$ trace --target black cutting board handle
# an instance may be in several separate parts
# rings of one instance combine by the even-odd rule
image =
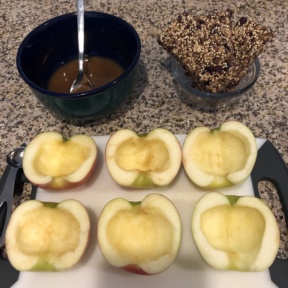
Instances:
[[[258,186],[259,182],[264,181],[268,181],[272,183],[276,189],[281,203],[287,226],[288,222],[288,169],[286,164],[278,151],[270,141],[266,140],[262,147],[259,149],[257,159],[255,165],[251,174],[252,182],[255,196],[260,197]],[[288,260],[283,260],[276,258],[270,269],[271,280],[280,288],[288,288]]]

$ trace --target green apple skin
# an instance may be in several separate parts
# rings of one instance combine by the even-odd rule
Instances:
[[[156,187],[156,186],[151,179],[149,175],[145,173],[141,173],[132,184],[130,187],[137,188],[151,188]]]
[[[78,200],[68,199],[59,203],[51,202],[44,202],[37,200],[29,200],[19,205],[12,214],[6,231],[5,240],[8,258],[12,266],[19,271],[55,272],[67,270],[73,266],[79,261],[87,247],[90,237],[90,220],[86,208]],[[60,255],[56,254],[52,256],[50,248],[46,248],[48,249],[47,255],[37,254],[38,252],[31,253],[31,247],[28,255],[19,244],[18,236],[19,234],[18,229],[25,223],[21,221],[24,216],[38,209],[47,209],[50,211],[50,215],[54,214],[53,210],[57,210],[59,209],[74,219],[79,227],[79,232],[78,245],[71,251],[66,252]],[[46,217],[41,223],[45,230],[46,221],[53,221]],[[49,246],[51,244],[48,236],[45,240]],[[35,224],[32,232],[37,234]],[[65,227],[66,231],[71,228]],[[42,220],[37,217],[38,222]],[[60,219],[62,218],[52,218],[50,219]],[[43,235],[41,231],[37,233]],[[28,219],[35,219],[36,216],[33,218]]]
[[[243,182],[249,177],[256,161],[258,149],[256,140],[251,130],[246,126],[240,122],[236,121],[226,121],[219,128],[211,129],[204,127],[198,127],[190,131],[186,137],[182,149],[182,161],[184,169],[189,179],[196,185],[201,188],[212,189],[229,187]],[[206,135],[208,140],[201,144],[211,148],[206,148],[205,153],[201,151],[202,148],[196,143],[204,135]],[[235,162],[230,165],[229,161],[237,158],[244,163],[235,169],[236,161]],[[199,151],[198,159],[196,163],[195,156],[196,154],[192,157],[191,151]],[[237,150],[232,148],[238,145],[243,149]],[[221,150],[224,146],[227,151],[222,154]],[[230,166],[234,165],[234,169],[228,168]],[[207,162],[206,168],[202,165]],[[200,159],[200,153],[203,153]],[[219,164],[215,162],[219,160]],[[232,135],[229,137],[226,135]]]

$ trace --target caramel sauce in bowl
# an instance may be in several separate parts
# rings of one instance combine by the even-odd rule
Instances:
[[[99,88],[113,81],[120,76],[124,72],[124,68],[118,63],[112,59],[107,57],[95,56],[86,57],[84,61],[84,69],[85,73],[95,89]],[[54,72],[50,78],[47,89],[52,91],[62,93],[69,93],[72,83],[76,79],[78,71],[78,60],[76,59],[65,63],[62,65]]]
[[[18,71],[23,80],[28,84],[37,99],[57,118],[76,121],[93,120],[105,117],[117,111],[131,97],[136,96],[132,92],[138,77],[138,65],[141,49],[141,43],[138,33],[129,23],[118,17],[107,13],[88,11],[85,14],[85,52],[87,59],[84,65],[85,73],[93,82],[93,89],[88,91],[80,91],[76,93],[70,93],[70,87],[77,76],[78,68],[76,64],[78,53],[77,20],[77,13],[71,13],[58,16],[41,24],[30,32],[21,43],[18,50],[16,61]]]

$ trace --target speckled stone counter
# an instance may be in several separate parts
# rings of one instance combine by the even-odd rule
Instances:
[[[75,1],[62,0],[8,1],[1,0],[0,33],[1,48],[0,75],[0,135],[1,139],[0,158],[0,173],[2,174],[6,164],[6,154],[23,143],[27,143],[38,133],[49,130],[61,132],[65,136],[82,133],[90,135],[106,135],[121,128],[129,128],[142,133],[147,132],[156,127],[164,127],[175,133],[186,133],[193,128],[201,125],[215,127],[228,120],[238,120],[249,126],[257,138],[268,138],[280,152],[286,163],[288,163],[288,85],[287,16],[288,4],[287,0],[264,0],[246,1],[242,0],[202,1],[159,0],[133,1],[125,0],[85,1],[86,10],[107,12],[119,16],[132,24],[139,33],[142,43],[139,81],[134,93],[134,98],[116,113],[102,120],[79,123],[75,123],[54,118],[36,99],[30,90],[18,75],[15,62],[18,47],[23,38],[36,26],[52,17],[65,13],[77,11]],[[257,82],[244,98],[238,103],[225,110],[214,112],[205,112],[192,108],[181,102],[180,93],[171,73],[171,58],[158,44],[156,40],[157,34],[172,20],[185,9],[197,13],[203,13],[214,10],[221,10],[228,8],[234,9],[236,15],[251,17],[264,25],[271,27],[275,34],[273,41],[269,43],[259,58],[261,66],[261,73]],[[282,228],[283,250],[287,237],[287,233],[279,204],[275,204],[276,194],[268,190],[264,197],[276,214]]]

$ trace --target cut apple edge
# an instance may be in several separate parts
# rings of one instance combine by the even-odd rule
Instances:
[[[267,269],[273,262],[277,255],[279,249],[280,241],[280,232],[277,221],[273,213],[267,205],[261,200],[255,197],[251,196],[245,196],[247,197],[242,197],[236,202],[236,206],[242,206],[249,207],[257,209],[262,212],[262,216],[264,217],[266,225],[262,241],[261,247],[265,247],[260,250],[254,262],[251,266],[251,271],[259,271]],[[270,263],[270,264],[263,267],[263,263]],[[271,243],[276,244],[271,246]]]
[[[132,185],[134,181],[138,174],[138,171],[134,170],[129,170],[131,171],[124,170],[119,167],[114,160],[114,157],[116,153],[117,149],[122,142],[130,138],[135,139],[139,138],[137,134],[131,130],[127,129],[123,129],[115,132],[110,136],[106,145],[105,151],[105,155],[106,165],[108,170],[110,174],[115,180],[119,184],[124,186],[128,185]]]
[[[231,263],[229,257],[225,251],[218,250],[211,246],[207,239],[204,235],[200,228],[201,217],[203,212],[211,208],[222,205],[231,205],[231,204],[228,198],[232,196],[225,195],[219,192],[209,192],[201,197],[199,201],[197,202],[192,215],[191,228],[192,226],[192,234],[197,247],[204,260],[215,269],[225,270],[229,269]],[[252,196],[236,196],[238,199],[235,206],[239,206],[248,207],[259,210],[265,219],[265,228],[261,243],[260,249],[255,259],[250,265],[249,270],[244,271],[262,271],[268,269],[272,264],[278,252],[280,240],[280,233],[277,222],[270,208],[261,200]]]
[[[159,194],[148,194],[143,200],[142,202],[129,202],[128,200],[121,198],[114,199],[107,203],[100,216],[98,226],[98,240],[103,256],[112,266],[121,268],[130,272],[134,272],[140,274],[157,274],[165,270],[170,266],[177,255],[181,240],[181,224],[180,217],[173,203],[166,197]],[[109,240],[104,230],[117,211],[133,209],[134,205],[139,206],[141,205],[141,209],[149,209],[150,207],[154,207],[164,214],[173,227],[173,247],[169,254],[162,256],[156,260],[145,263],[131,263],[131,259],[119,256],[118,251],[109,244]],[[163,213],[167,209],[170,213]]]
[[[114,159],[117,149],[122,142],[128,139],[136,139],[141,138],[141,135],[139,136],[134,132],[132,130],[126,129],[119,130],[112,135],[109,139],[106,146],[105,157],[107,167],[110,174],[118,184],[125,186],[134,186],[136,180],[140,173],[142,177],[147,178],[147,182],[150,182],[151,185],[162,186],[168,185],[173,181],[180,169],[181,165],[181,146],[179,141],[176,136],[169,131],[162,128],[158,128],[151,131],[150,133],[146,135],[145,139],[150,140],[160,140],[164,143],[169,143],[166,147],[169,153],[169,165],[170,169],[162,171],[163,172],[148,171],[144,173],[138,170],[126,170],[119,167]],[[167,177],[169,172],[170,177]]]
[[[182,161],[185,171],[190,179],[193,179],[193,181],[197,186],[201,187],[205,187],[209,186],[209,184],[213,182],[214,178],[215,178],[214,175],[209,174],[198,168],[198,167],[194,162],[190,160],[190,150],[193,145],[197,139],[197,136],[202,134],[203,133],[209,133],[211,132],[209,128],[205,127],[198,127],[189,132],[184,141],[182,148]]]
[[[178,173],[180,169],[182,162],[182,156],[181,145],[178,139],[174,134],[167,130],[166,129],[158,128],[156,134],[156,129],[152,130],[149,135],[149,139],[157,139],[161,140],[165,143],[166,143],[170,144],[165,146],[168,150],[169,156],[169,169],[161,172],[157,172],[151,171],[149,174],[153,182],[157,185],[161,186],[170,184],[174,179]],[[163,178],[167,178],[167,173],[169,173],[170,174],[169,181],[164,181]]]
[[[61,202],[57,207],[68,210],[78,221],[80,225],[79,245],[77,247],[74,251],[62,256],[57,260],[57,264],[55,266],[57,270],[63,270],[68,268],[66,263],[72,263],[76,264],[80,259],[85,251],[89,241],[90,237],[90,221],[88,213],[86,209],[83,204],[76,200],[69,200],[69,199]]]
[[[230,133],[235,135],[246,142],[246,149],[248,142],[249,150],[249,155],[246,160],[245,166],[241,170],[228,174],[224,177],[211,174],[205,172],[198,167],[190,158],[190,149],[198,139],[198,135],[202,135],[205,133],[210,133],[214,130],[211,130],[207,127],[198,127],[194,129],[186,136],[182,149],[182,160],[185,171],[190,179],[199,187],[208,187],[212,188],[221,187],[226,187],[243,182],[250,174],[254,166],[257,157],[258,149],[256,140],[251,130],[246,126],[240,122],[236,121],[227,121],[222,124],[219,129],[214,129],[222,132],[226,131]],[[246,133],[241,133],[238,131],[243,131]]]
[[[233,183],[237,184],[238,183],[246,179],[247,171],[250,171],[249,175],[250,174],[254,166],[257,157],[258,151],[257,141],[252,132],[248,127],[240,122],[236,121],[226,121],[228,122],[224,122],[221,126],[221,131],[227,131],[231,133],[234,131],[235,134],[239,135],[239,131],[245,131],[245,134],[241,133],[240,136],[242,137],[244,136],[249,146],[250,151],[249,156],[247,159],[245,167],[244,166],[242,170],[227,175],[227,179]]]
[[[201,254],[204,259],[209,259],[209,257],[214,264],[213,258],[218,259],[220,264],[213,267],[219,269],[224,269],[229,266],[229,258],[224,251],[217,250],[211,246],[207,239],[199,228],[201,220],[201,212],[219,205],[230,205],[228,198],[224,197],[217,192],[210,192],[202,196],[194,208],[192,216],[192,234],[197,247]],[[209,203],[204,200],[209,197],[210,199]]]
[[[5,242],[9,260],[15,269],[22,271],[42,271],[43,265],[47,267],[49,271],[61,271],[72,267],[80,260],[88,244],[90,232],[90,220],[86,208],[77,200],[68,199],[58,203],[48,203],[35,200],[28,200],[16,208],[12,215],[8,225],[5,237]],[[60,256],[57,255],[51,263],[40,256],[42,255],[27,255],[22,252],[17,242],[17,234],[23,213],[26,213],[35,209],[46,206],[51,207],[58,207],[54,209],[64,209],[73,215],[78,222],[80,227],[79,238],[79,242],[76,248],[73,252],[71,251]]]
[[[21,205],[17,207],[13,213],[9,221],[5,236],[5,243],[8,255],[8,258],[13,267],[19,271],[24,270],[28,270],[35,266],[39,259],[38,255],[32,256],[33,255],[26,256],[28,255],[23,254],[19,247],[18,248],[17,237],[18,221],[22,216],[24,212],[27,212],[43,206],[43,205],[40,201],[32,200],[28,202],[25,202]]]
[[[35,157],[38,151],[39,147],[45,143],[47,143],[47,139],[58,142],[62,143],[64,140],[61,134],[54,132],[45,132],[36,136],[28,145],[25,149],[24,154],[23,163],[23,167],[26,176],[30,182],[36,185],[45,188],[47,185],[49,188],[49,183],[53,180],[53,176],[41,174],[35,169],[33,164],[35,160]],[[71,137],[68,141],[71,141],[80,145],[84,147],[89,147],[90,151],[90,155],[81,165],[77,170],[70,174],[60,177],[59,176],[59,181],[72,183],[73,187],[73,183],[84,182],[90,177],[96,164],[97,156],[97,147],[95,141],[91,137],[84,135],[80,134]]]

